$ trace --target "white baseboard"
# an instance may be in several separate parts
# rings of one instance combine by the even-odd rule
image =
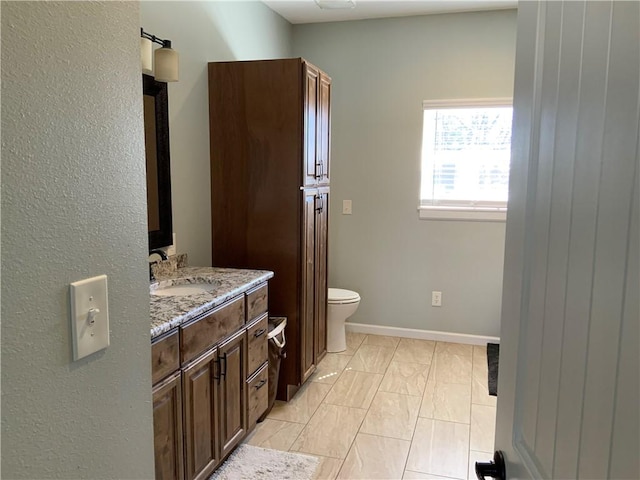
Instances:
[[[415,329],[365,324],[346,322],[346,330],[350,332],[390,336],[397,336],[402,337],[437,341],[478,345],[485,345],[488,343],[500,343],[500,338],[496,337],[457,333]]]

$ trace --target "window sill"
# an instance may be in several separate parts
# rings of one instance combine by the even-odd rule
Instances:
[[[502,209],[488,208],[489,209],[477,208],[447,207],[419,206],[418,209],[419,215],[419,219],[424,220],[459,221],[500,222],[506,222],[506,209]]]

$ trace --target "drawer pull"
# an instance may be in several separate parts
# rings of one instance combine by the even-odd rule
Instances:
[[[258,390],[264,386],[267,382],[267,380],[263,379],[255,385],[255,389]]]
[[[220,375],[222,377],[226,377],[227,371],[227,353],[225,353],[223,357],[220,358],[220,361],[224,361],[224,367],[221,372]]]
[[[261,329],[260,329],[254,333],[254,337],[257,338],[263,335],[266,331],[266,330],[267,329],[263,328]]]

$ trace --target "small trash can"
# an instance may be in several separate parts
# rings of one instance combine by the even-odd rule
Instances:
[[[268,340],[268,359],[269,363],[268,370],[268,405],[267,409],[257,422],[262,422],[267,416],[273,407],[275,400],[277,391],[280,365],[281,359],[286,357],[286,353],[283,350],[286,344],[285,331],[284,331],[287,321],[287,317],[269,317],[269,331],[267,336]]]

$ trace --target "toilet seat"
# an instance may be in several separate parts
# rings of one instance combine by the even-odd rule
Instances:
[[[356,303],[360,301],[360,297],[358,293],[353,291],[343,289],[333,288],[328,288],[328,304],[345,304]]]

